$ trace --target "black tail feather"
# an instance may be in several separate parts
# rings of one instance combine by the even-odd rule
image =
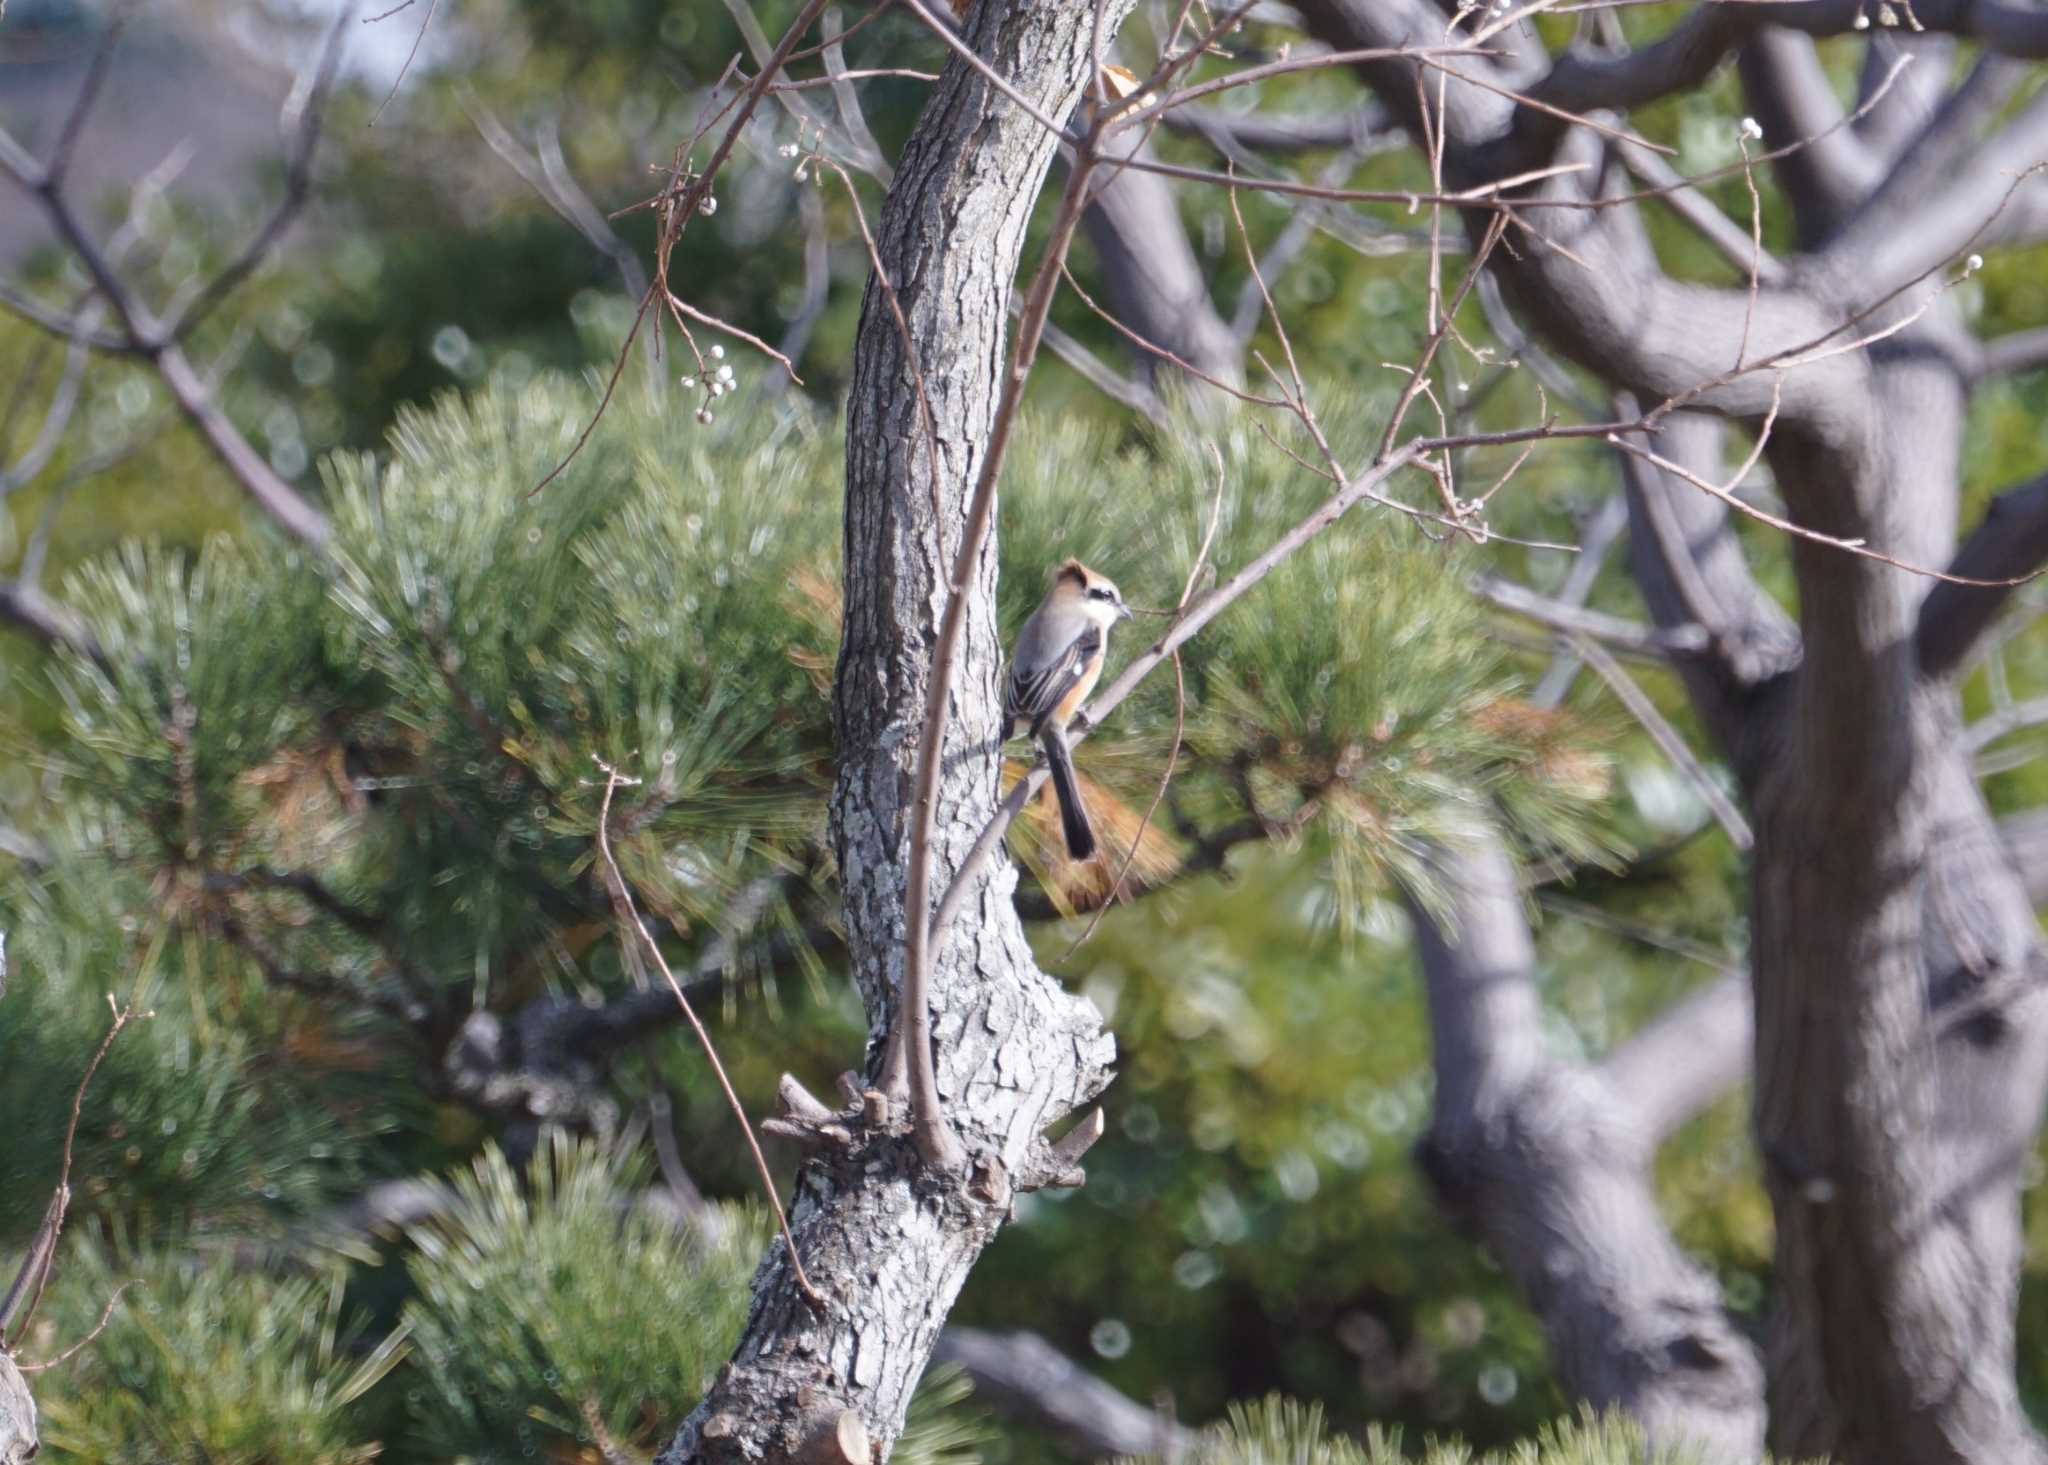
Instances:
[[[1060,812],[1065,841],[1071,858],[1078,861],[1091,859],[1096,851],[1096,840],[1080,792],[1070,755],[1063,734],[1054,727],[1046,727],[1041,738]]]

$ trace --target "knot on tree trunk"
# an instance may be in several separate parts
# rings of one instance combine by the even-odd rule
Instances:
[[[861,1416],[848,1401],[808,1387],[798,1393],[798,1409],[765,1437],[748,1428],[746,1422],[731,1412],[717,1412],[703,1421],[699,1441],[701,1458],[727,1465],[880,1465],[881,1452]]]

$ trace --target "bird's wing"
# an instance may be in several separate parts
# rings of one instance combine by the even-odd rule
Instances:
[[[1077,637],[1042,660],[1031,658],[1025,637],[1020,637],[1019,658],[1013,663],[1006,692],[1006,711],[1013,724],[1023,722],[1036,737],[1045,719],[1083,676],[1086,668],[1103,648],[1102,628],[1087,622]]]

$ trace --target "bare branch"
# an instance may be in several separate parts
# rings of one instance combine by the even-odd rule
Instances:
[[[2031,574],[2048,561],[2048,473],[1999,494],[1990,504],[1982,521],[1963,543],[1950,565],[1955,574],[1974,580],[2003,580]],[[1921,666],[1931,676],[1945,676],[1961,666],[1987,627],[1996,619],[2010,598],[2010,585],[1984,587],[1951,582],[1935,585],[1922,604],[1916,636]]]
[[[107,999],[112,1016],[110,1026],[90,1059],[72,1097],[70,1117],[63,1138],[59,1173],[50,1205],[19,1272],[0,1305],[0,1351],[10,1351],[27,1332],[47,1283],[68,1207],[74,1145],[80,1120],[84,1096],[113,1042],[130,1022],[152,1015],[135,1009],[133,995],[125,1005],[116,1005],[110,993]]]
[[[1976,379],[1980,381],[1993,378],[2038,370],[2048,366],[2048,326],[2006,333],[1984,342],[1977,366]]]
[[[1748,1075],[1754,1012],[1747,971],[1734,971],[1687,994],[1610,1051],[1598,1065],[1598,1072],[1654,1145],[1667,1138]]]
[[[1672,658],[1703,652],[1711,644],[1707,630],[1694,622],[1665,627],[1653,627],[1551,597],[1498,577],[1477,575],[1470,583],[1473,591],[1505,610],[1529,617],[1565,635],[1591,637],[1616,648],[1642,656]]]
[[[1629,171],[1656,192],[1658,199],[1695,229],[1731,263],[1748,274],[1753,268],[1760,283],[1780,286],[1788,279],[1785,266],[1767,251],[1763,251],[1724,212],[1659,155],[1623,145],[1619,154]]]
[[[1082,221],[1104,272],[1106,289],[1119,317],[1138,338],[1200,369],[1195,380],[1220,379],[1234,385],[1242,385],[1242,342],[1215,310],[1207,281],[1187,239],[1172,186],[1156,174],[1119,165],[1153,159],[1145,133],[1133,132],[1105,140],[1103,162],[1116,175],[1095,193]],[[1143,369],[1153,373],[1161,359],[1155,352],[1137,348]]]
[[[1437,1082],[1431,1126],[1417,1156],[1447,1211],[1485,1241],[1544,1321],[1560,1382],[1584,1399],[1624,1407],[1642,1421],[1656,1446],[1704,1445],[1715,1458],[1754,1458],[1763,1429],[1761,1360],[1724,1312],[1715,1282],[1677,1247],[1658,1215],[1648,1172],[1651,1135],[1628,1105],[1590,1071],[1556,1061],[1546,1052],[1533,946],[1513,865],[1495,835],[1477,830],[1432,854],[1431,891],[1408,893],[1428,1001]]]
[[[1187,1456],[1196,1440],[1194,1432],[1127,1397],[1065,1356],[1038,1334],[1026,1331],[999,1333],[953,1325],[942,1332],[932,1361],[959,1366],[973,1382],[976,1400],[1007,1416],[1049,1432],[1067,1454],[1086,1461],[1155,1456],[1170,1461]]]
[[[661,972],[675,1000],[695,1034],[745,1138],[765,1194],[778,1221],[792,1275],[800,1291],[819,1312],[827,1306],[806,1275],[775,1184],[751,1125],[715,1048],[656,942],[639,916],[611,849],[608,824],[613,795],[622,780],[616,770],[601,764],[607,777],[597,831],[597,844],[605,866],[608,887],[620,923],[638,939]]]
[[[1196,135],[1219,147],[1224,144],[1251,152],[1276,153],[1338,149],[1353,151],[1363,156],[1408,145],[1407,135],[1392,125],[1386,111],[1375,102],[1347,110],[1278,114],[1260,111],[1242,115],[1206,107],[1181,107],[1167,113],[1162,120],[1170,130]]]
[[[93,661],[102,661],[102,652],[85,623],[70,610],[50,600],[36,586],[0,576],[0,623],[9,624],[50,644],[62,646]]]
[[[1846,120],[1811,38],[1788,30],[1766,28],[1757,32],[1743,47],[1737,61],[1751,112],[1773,147],[1793,139],[1805,140],[1807,145],[1779,156],[1773,166],[1803,244],[1811,247],[1853,210],[1880,178],[1880,164]]]
[[[192,422],[243,489],[289,534],[314,548],[325,544],[329,529],[326,517],[274,472],[219,409],[211,389],[178,344],[119,278],[114,255],[98,244],[62,194],[62,168],[43,168],[10,136],[0,130],[0,170],[34,198],[64,245],[82,264],[118,320],[126,342],[125,350],[149,360],[185,416]],[[90,102],[92,88],[80,101]],[[84,340],[90,331],[74,333]]]

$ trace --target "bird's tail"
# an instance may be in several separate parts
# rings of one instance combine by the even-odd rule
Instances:
[[[1070,857],[1079,862],[1092,858],[1096,850],[1096,840],[1080,792],[1070,754],[1063,732],[1048,725],[1042,732],[1041,743],[1046,757],[1060,812],[1065,841]]]

